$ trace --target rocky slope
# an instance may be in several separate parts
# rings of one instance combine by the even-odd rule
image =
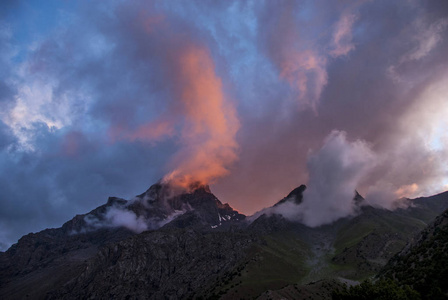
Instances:
[[[119,278],[130,291],[145,272],[147,278],[141,280],[150,287],[142,289],[140,293],[157,295],[168,292],[168,288],[154,283],[164,273],[163,281],[174,283],[182,290],[180,282],[184,283],[185,289],[181,295],[191,294],[190,283],[195,287],[194,280],[212,280],[216,274],[210,274],[197,267],[200,260],[210,264],[223,272],[239,258],[251,239],[250,234],[243,238],[233,233],[227,236],[222,231],[233,232],[246,217],[234,210],[227,204],[222,204],[210,191],[209,187],[199,185],[192,187],[189,191],[179,192],[174,190],[168,185],[157,183],[149,188],[146,192],[129,201],[111,196],[107,203],[83,215],[77,215],[60,228],[44,230],[38,233],[25,235],[5,253],[0,253],[0,299],[18,299],[29,297],[36,299],[57,298],[77,298],[90,289],[85,281],[99,283],[94,285],[100,292],[112,291],[112,285],[104,284],[115,278],[114,272],[128,274]],[[119,266],[127,266],[130,255],[140,262],[120,270]],[[109,272],[102,272],[109,263],[116,267]],[[166,263],[165,257],[175,260],[171,265]],[[121,296],[125,296],[126,289],[122,289]],[[239,249],[230,248],[235,246],[239,244]],[[214,230],[210,234],[204,235],[208,231]],[[68,290],[71,294],[63,294]]]
[[[245,255],[245,251],[255,241],[250,236],[236,233],[230,234],[223,232],[204,233],[193,230],[173,229],[165,229],[157,231],[148,231],[117,243],[105,246],[92,258],[79,274],[60,289],[49,294],[49,299],[76,299],[93,297],[100,299],[177,299],[191,297],[204,288],[211,287],[227,272],[231,270]]]

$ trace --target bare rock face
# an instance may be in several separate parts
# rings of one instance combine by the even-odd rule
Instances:
[[[81,273],[63,288],[51,294],[49,299],[75,299],[92,297],[102,299],[176,299],[187,298],[206,288],[211,286],[226,272],[232,269],[245,255],[245,251],[255,240],[244,234],[231,234],[224,232],[215,232],[203,233],[192,230],[172,229],[159,231],[145,232],[115,244],[103,247],[87,265]]]
[[[303,193],[306,189],[306,186],[304,185],[300,185],[300,186],[296,188],[292,191],[284,198],[275,204],[274,206],[277,206],[284,203],[288,201],[292,201],[294,203],[298,205],[302,203],[303,199]]]
[[[198,183],[193,184],[187,189],[183,189],[174,187],[169,184],[156,183],[150,187],[147,191],[129,202],[124,208],[134,213],[138,217],[148,221],[148,228],[155,229],[169,223],[174,227],[199,226],[206,226],[214,228],[227,224],[244,220],[245,216],[232,209],[228,204],[223,204],[212,194],[208,185],[202,185]]]

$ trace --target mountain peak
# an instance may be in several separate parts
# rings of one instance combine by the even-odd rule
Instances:
[[[142,216],[146,219],[156,220],[158,223],[163,225],[172,222],[170,226],[183,227],[193,225],[208,225],[215,228],[231,221],[238,221],[244,219],[245,216],[237,212],[227,204],[223,204],[211,191],[208,185],[198,182],[191,183],[188,188],[181,187],[161,180],[153,185],[146,191],[142,194],[137,196],[127,207],[131,210],[138,216]]]
[[[159,180],[158,182],[154,184],[147,190],[142,194],[141,194],[136,197],[142,198],[146,197],[153,198],[170,198],[178,196],[184,194],[203,193],[207,193],[211,194],[210,188],[208,184],[204,184],[198,181],[193,182],[188,185],[188,187],[179,186],[168,181]]]
[[[275,204],[274,206],[277,206],[286,202],[287,201],[291,201],[298,205],[298,204],[302,203],[303,199],[303,193],[306,189],[307,188],[305,184],[304,186],[303,184],[293,190],[284,198]]]
[[[303,198],[303,193],[306,189],[307,188],[305,184],[304,186],[303,184],[296,188],[288,194],[286,198],[295,197],[297,198],[295,199]]]
[[[208,184],[205,184],[199,181],[197,181],[192,183],[191,183],[188,188],[188,190],[190,193],[195,192],[202,192],[211,193],[211,192],[210,188]]]
[[[356,189],[355,191],[355,195],[353,199],[357,205],[358,205],[362,204],[365,200],[365,199]]]

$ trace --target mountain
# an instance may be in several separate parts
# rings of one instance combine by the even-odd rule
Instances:
[[[379,275],[383,278],[389,278],[395,280],[401,285],[409,285],[421,295],[425,299],[448,299],[448,287],[446,284],[448,276],[448,209],[444,213],[439,216],[428,226],[422,231],[414,237],[406,247],[391,259]]]
[[[300,186],[296,188],[292,191],[284,198],[275,204],[274,206],[278,206],[288,201],[290,201],[298,205],[302,203],[303,199],[303,193],[306,189],[306,186],[304,185],[300,185]]]
[[[348,288],[345,286],[335,286],[333,293],[333,299],[429,299],[448,299],[448,288],[446,284],[446,279],[448,275],[448,209],[441,214],[423,230],[412,237],[404,248],[395,255],[389,261],[380,271],[373,282],[368,280],[359,285]]]
[[[135,200],[127,207],[135,212],[138,217],[142,216],[146,219],[155,219],[156,222],[169,223],[171,220],[170,216],[175,216],[175,220],[176,226],[184,227],[194,225],[190,222],[195,222],[195,225],[209,225],[212,229],[226,224],[230,224],[234,221],[240,221],[245,219],[245,216],[232,209],[228,204],[223,204],[212,194],[208,185],[202,185],[198,183],[192,185],[187,189],[192,192],[177,191],[167,184],[163,184],[157,183],[149,188],[146,192],[138,196],[136,202]]]
[[[188,250],[191,245],[191,256],[201,257],[202,251],[207,249],[221,260],[227,258],[225,245],[230,246],[229,241],[237,241],[233,236],[220,238],[224,244],[217,249],[210,249],[220,244],[214,240],[219,233],[214,233],[207,237],[202,234],[208,230],[231,230],[232,224],[240,222],[246,217],[233,209],[227,204],[222,204],[210,191],[208,186],[200,185],[190,186],[189,192],[177,190],[166,184],[156,183],[144,193],[129,201],[111,196],[107,203],[83,215],[78,215],[58,229],[47,229],[35,234],[31,233],[23,237],[6,252],[0,254],[0,298],[19,299],[28,295],[34,298],[59,298],[58,294],[64,286],[71,287],[73,278],[82,278],[93,275],[85,270],[91,270],[106,254],[115,253],[111,249],[123,249],[130,245],[138,244],[147,239],[151,241],[149,249],[145,248],[138,248],[140,253],[148,258],[151,252],[166,252],[164,248],[181,252],[177,257],[184,258],[185,262],[190,261]],[[190,233],[184,232],[179,228],[189,228]],[[195,278],[208,273],[200,271]],[[244,241],[240,241],[240,249],[244,249]],[[196,247],[205,243],[207,247]],[[151,264],[142,268],[152,268]],[[182,243],[182,249],[177,243]],[[133,281],[130,276],[127,281]],[[174,236],[179,238],[169,239]],[[185,282],[191,281],[184,278]]]
[[[410,208],[391,211],[361,205],[358,216],[340,219],[332,224],[311,228],[297,222],[289,221],[278,214],[264,214],[250,220],[216,198],[207,185],[195,184],[183,190],[159,182],[150,187],[147,191],[129,200],[112,197],[103,205],[86,214],[76,216],[61,227],[26,235],[5,252],[0,252],[0,299],[20,299],[28,297],[36,299],[120,298],[171,299],[198,298],[234,299],[238,297],[267,299],[272,296],[297,295],[297,291],[310,294],[322,294],[322,298],[329,298],[330,290],[344,282],[358,281],[375,274],[397,253],[405,246],[407,240],[448,207],[448,193],[410,201]],[[306,186],[299,186],[278,203],[289,201],[300,206]],[[355,201],[362,203],[362,197],[356,193]]]

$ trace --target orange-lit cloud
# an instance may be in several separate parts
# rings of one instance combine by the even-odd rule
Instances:
[[[415,183],[408,185],[404,185],[399,188],[395,191],[395,195],[399,198],[409,198],[414,196],[417,191],[418,191],[419,187],[416,183]]]
[[[168,168],[168,173],[162,180],[181,187],[188,188],[190,184],[199,182],[203,184],[213,183],[216,179],[229,173],[228,167],[237,159],[237,145],[235,137],[239,124],[232,102],[226,97],[221,79],[216,73],[213,59],[207,47],[199,42],[189,39],[187,34],[172,34],[170,23],[166,21],[164,17],[159,15],[153,16],[147,13],[140,13],[139,23],[148,41],[155,41],[144,45],[148,48],[148,54],[152,51],[157,59],[156,65],[160,70],[159,79],[169,98],[163,103],[164,111],[162,115],[135,128],[123,122],[114,125],[109,131],[109,135],[112,141],[123,140],[133,141],[138,140],[149,142],[157,142],[167,137],[174,137],[178,139],[179,150],[170,162]]]
[[[172,162],[174,170],[164,178],[178,185],[187,186],[193,181],[199,181],[203,183],[209,183],[222,176],[228,174],[228,166],[237,159],[235,135],[238,129],[239,125],[234,108],[227,100],[224,94],[221,79],[216,75],[214,63],[208,51],[204,48],[194,45],[188,45],[179,56],[177,82],[179,86],[175,94],[181,102],[180,108],[183,113],[183,127],[181,131],[181,138],[182,148]]]

